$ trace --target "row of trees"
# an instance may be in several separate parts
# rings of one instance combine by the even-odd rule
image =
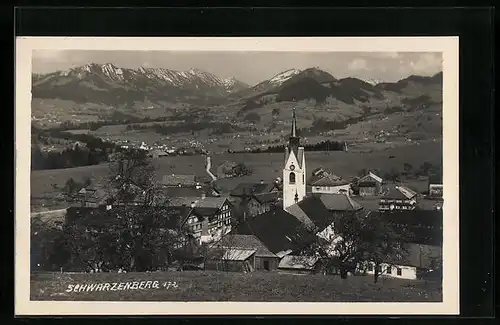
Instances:
[[[307,151],[345,151],[345,142],[333,141],[329,140],[325,140],[315,144],[305,144],[303,148]],[[258,147],[249,151],[252,153],[282,153],[286,147],[283,145],[271,145],[264,149]]]
[[[408,178],[414,178],[424,176],[430,178],[442,178],[442,173],[443,173],[441,164],[434,164],[430,162],[426,162],[422,163],[419,167],[414,167],[411,163],[405,162],[402,169],[397,168],[393,167],[388,170],[384,172],[378,169],[371,169],[372,172],[386,180],[396,182],[401,181],[403,177]],[[358,171],[358,176],[361,177],[367,175],[369,170],[365,168]]]

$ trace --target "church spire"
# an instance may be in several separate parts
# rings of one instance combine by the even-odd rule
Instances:
[[[291,137],[297,137],[296,124],[296,119],[295,108],[294,106],[293,111],[292,126]]]

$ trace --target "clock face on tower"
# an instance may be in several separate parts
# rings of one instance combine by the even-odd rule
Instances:
[[[290,164],[290,170],[292,170],[292,172],[295,168],[296,167],[292,164],[291,166]]]

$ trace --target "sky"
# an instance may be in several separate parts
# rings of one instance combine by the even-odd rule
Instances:
[[[430,52],[246,52],[160,51],[128,51],[68,50],[34,50],[32,58],[32,69],[34,73],[46,73],[68,69],[90,63],[104,64],[111,63],[120,68],[131,68],[135,69],[141,67],[167,68],[172,70],[183,71],[194,68],[209,72],[223,78],[234,77],[250,85],[254,85],[279,73],[292,68],[301,69],[316,67],[328,72],[336,78],[354,77],[369,81],[386,82],[394,82],[412,75],[430,76],[442,70],[442,54]]]

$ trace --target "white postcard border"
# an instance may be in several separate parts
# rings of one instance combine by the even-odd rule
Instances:
[[[458,37],[277,37],[252,37],[162,38],[20,37],[16,39],[15,106],[15,259],[15,312],[16,316],[29,315],[225,315],[285,314],[289,315],[312,314],[334,315],[351,314],[363,315],[370,314],[387,315],[450,314],[459,314],[459,188],[458,169],[459,159],[458,54]],[[89,302],[30,301],[30,204],[31,66],[31,52],[35,50],[113,50],[176,51],[287,51],[388,52],[443,52],[443,174],[444,189],[443,244],[443,303],[393,303],[337,302],[333,303],[279,302],[118,302],[95,301]]]

